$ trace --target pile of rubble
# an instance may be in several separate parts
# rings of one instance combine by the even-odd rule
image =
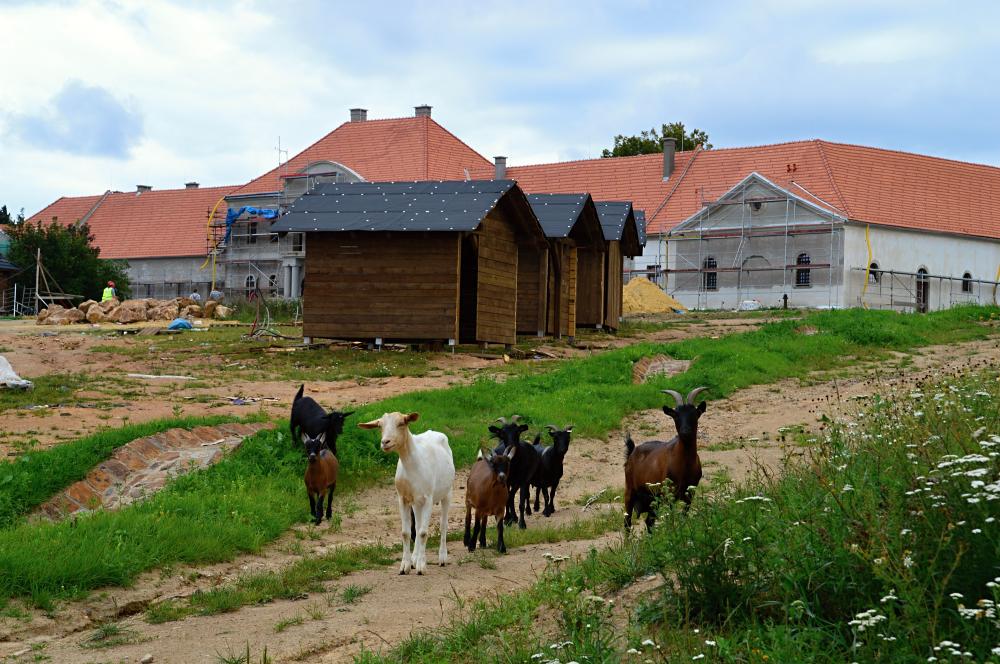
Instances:
[[[202,305],[186,297],[169,300],[145,299],[126,300],[122,303],[115,299],[99,303],[93,300],[88,300],[73,308],[65,308],[59,305],[52,305],[37,314],[37,323],[41,325],[63,325],[77,323],[98,323],[111,322],[127,324],[145,321],[171,321],[177,318],[204,318],[225,319],[231,314],[231,309],[220,304],[213,300],[208,300]]]

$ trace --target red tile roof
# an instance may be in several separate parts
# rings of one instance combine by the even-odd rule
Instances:
[[[632,200],[635,207],[646,211],[649,233],[661,233],[669,230],[755,172],[793,193],[855,221],[906,228],[1000,238],[1000,172],[1000,168],[877,148],[814,140],[750,147],[677,153],[674,172],[667,182],[662,181],[662,154],[608,159],[598,159],[508,168],[508,177],[515,178],[527,193],[590,192],[595,200]]]
[[[56,216],[59,223],[72,224],[78,221],[99,203],[88,221],[102,258],[136,258],[198,256],[207,254],[207,225],[208,215],[213,206],[235,188],[228,186],[191,189],[155,190],[138,194],[134,192],[113,192],[105,196],[63,197],[30,218],[31,222],[40,221],[47,224]],[[223,203],[220,208],[225,215]]]
[[[486,168],[492,169],[491,163],[428,116],[346,122],[292,158],[280,168],[275,168],[232,193],[241,194],[274,192],[282,189],[281,176],[302,172],[312,163],[325,160],[334,161],[353,170],[369,181],[449,179],[465,179],[467,171]]]

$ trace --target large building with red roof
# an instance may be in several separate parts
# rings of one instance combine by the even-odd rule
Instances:
[[[626,267],[654,279],[689,307],[734,308],[749,300],[768,306],[940,308],[967,301],[993,301],[1000,261],[1000,168],[863,146],[810,140],[763,146],[674,152],[671,141],[662,154],[509,167],[504,170],[528,193],[590,193],[596,201],[626,200],[645,213],[648,237],[644,254]],[[491,162],[431,118],[431,107],[419,106],[411,117],[369,120],[364,109],[352,109],[350,119],[278,167],[239,186],[121,193],[59,199],[31,220],[88,221],[105,257],[129,259],[136,283],[151,290],[158,283],[209,282],[212,268],[199,269],[214,247],[218,283],[240,292],[260,285],[293,298],[301,292],[301,267],[306,248],[301,236],[275,237],[260,210],[282,210],[318,181],[488,179],[505,165]],[[240,213],[227,228],[225,209]],[[210,210],[225,200],[209,228]]]

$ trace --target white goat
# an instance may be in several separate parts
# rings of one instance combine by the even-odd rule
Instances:
[[[438,562],[443,566],[447,561],[447,520],[455,474],[452,452],[445,434],[431,430],[415,435],[410,432],[408,424],[418,419],[418,413],[405,414],[395,412],[383,414],[379,419],[357,425],[365,429],[381,428],[381,450],[387,453],[396,452],[399,457],[395,479],[402,529],[403,553],[400,574],[405,574],[413,567],[419,575],[426,571],[426,546],[432,509],[435,503],[441,504],[440,539]],[[410,550],[411,538],[414,538],[412,559]],[[411,518],[416,527],[415,534],[411,529]]]

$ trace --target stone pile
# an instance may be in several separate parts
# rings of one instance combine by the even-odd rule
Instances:
[[[115,299],[99,303],[93,300],[88,300],[73,308],[66,308],[59,305],[52,305],[37,314],[37,323],[41,325],[64,325],[78,323],[99,323],[110,322],[127,324],[145,321],[171,321],[177,318],[203,318],[226,319],[231,313],[231,309],[210,300],[201,305],[186,297],[167,300],[160,300],[148,298],[122,301]]]

